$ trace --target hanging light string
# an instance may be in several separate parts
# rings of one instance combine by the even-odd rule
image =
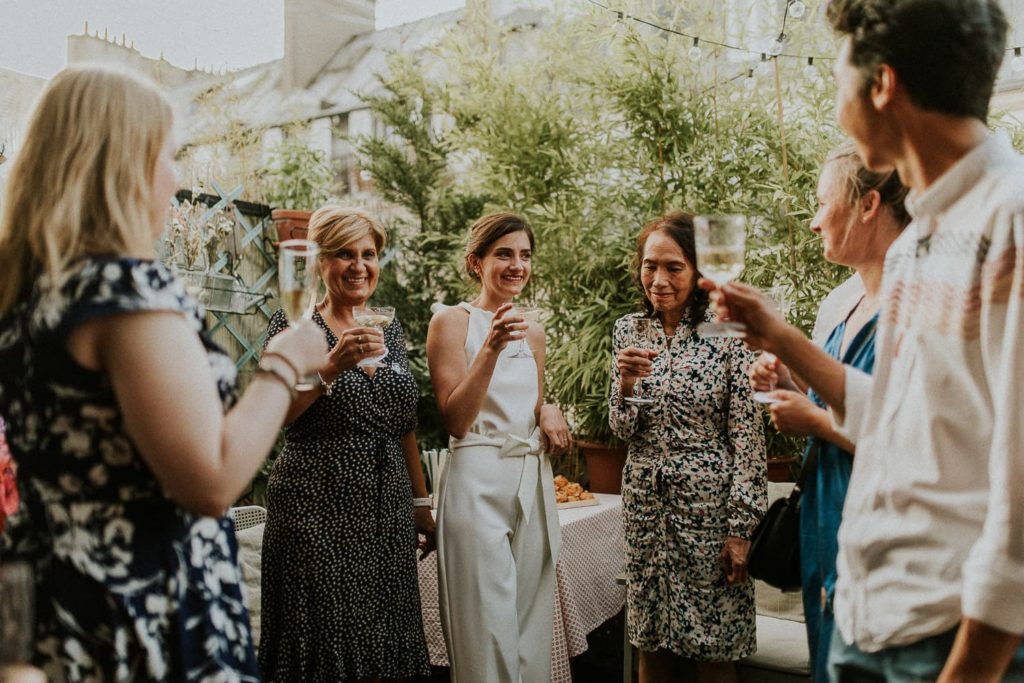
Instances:
[[[760,54],[764,62],[766,58],[773,59],[782,57],[806,61],[805,70],[809,70],[817,62],[834,60],[835,56],[817,55],[804,55],[783,52],[785,43],[788,37],[785,32],[787,20],[791,14],[796,20],[805,16],[807,9],[804,0],[790,0],[786,2],[781,28],[777,37],[767,50],[755,50],[706,38],[658,24],[613,8],[596,0],[586,0],[591,4],[616,15],[619,20],[629,20],[668,33],[691,39],[693,43],[688,52],[691,60],[696,61],[701,58],[700,45],[709,45],[756,56]],[[1024,72],[1024,46],[1016,46],[1005,49],[1007,53],[1012,52],[1011,70],[1016,73]]]
[[[691,39],[693,43],[691,52],[702,44],[719,47],[755,56],[772,53],[771,48],[764,50],[749,49],[744,47],[706,38],[660,25],[637,16],[627,14],[620,10],[615,9],[596,0],[588,0],[589,3],[616,15],[619,20],[629,20],[668,33]],[[786,22],[790,11],[790,6],[799,4],[804,9],[794,12],[794,17],[798,18],[806,13],[806,7],[801,0],[789,0],[786,4],[782,27],[774,44],[780,46],[778,53],[769,55],[773,58],[784,57],[805,60],[808,55],[803,55],[784,53],[781,47],[784,43]],[[813,55],[814,60],[827,60],[834,59],[833,57]]]

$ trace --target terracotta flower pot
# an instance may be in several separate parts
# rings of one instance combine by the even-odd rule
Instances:
[[[589,479],[589,491],[596,493],[620,494],[621,488],[622,474],[627,454],[627,447],[612,447],[602,444],[584,441],[577,441],[577,447],[584,458]]]
[[[308,223],[313,212],[307,211],[280,209],[274,209],[271,215],[277,229],[278,243],[291,239],[307,239]]]
[[[791,482],[795,481],[794,470],[799,468],[800,462],[796,456],[785,456],[783,457],[769,457],[767,460],[767,477],[769,482]]]

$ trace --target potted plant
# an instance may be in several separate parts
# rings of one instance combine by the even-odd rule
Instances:
[[[273,207],[272,216],[276,229],[278,243],[290,239],[304,239],[312,211],[325,202],[329,196],[333,180],[333,173],[323,151],[311,148],[297,135],[289,135],[270,151],[269,168],[263,175],[270,182],[266,200]]]
[[[576,227],[581,253],[587,254],[587,258],[578,260],[575,267],[557,277],[551,277],[549,295],[552,311],[546,325],[550,339],[547,372],[550,395],[559,405],[563,406],[575,436],[577,449],[584,460],[590,491],[619,494],[627,447],[611,432],[608,402],[611,388],[612,336],[615,320],[637,309],[637,294],[630,278],[630,263],[632,256],[632,226],[627,222],[609,218]]]
[[[169,219],[170,225],[165,238],[168,260],[177,271],[191,295],[211,309],[220,310],[230,307],[235,282],[233,277],[213,270],[225,240],[233,234],[235,223],[234,209],[230,205],[213,209],[200,199],[200,194],[197,189],[185,198],[180,200],[172,210]]]

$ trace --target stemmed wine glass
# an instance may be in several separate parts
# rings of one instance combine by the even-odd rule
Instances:
[[[709,215],[694,217],[695,241],[699,271],[718,286],[726,284],[739,275],[744,266],[744,256],[746,233],[746,218],[742,215]],[[746,330],[742,323],[727,321],[717,321],[708,323],[701,323],[697,329],[702,336],[711,337],[744,337]]]
[[[788,319],[792,306],[792,301],[789,297],[787,288],[778,284],[765,291],[783,317]],[[753,400],[763,404],[770,404],[778,402],[780,400],[769,395],[776,389],[774,382],[769,384],[769,391],[761,392],[755,392],[752,396]],[[762,351],[762,356],[767,362],[772,363],[776,360],[776,356],[772,353],[767,351]]]
[[[637,341],[643,350],[654,350],[654,341],[657,329],[652,318],[642,317],[633,319],[633,323]],[[623,401],[636,405],[650,405],[655,403],[654,399],[644,395],[644,392],[641,387],[641,378],[637,378],[633,387],[633,395],[628,397],[624,397]]]
[[[372,307],[364,306],[353,308],[353,316],[358,327],[372,327],[383,331],[395,319],[395,307],[385,306],[376,306]],[[363,359],[357,365],[363,367],[379,367],[381,361],[389,355],[389,350],[386,345],[382,354],[375,357]]]
[[[281,241],[279,248],[279,286],[283,311],[290,324],[311,318],[315,307],[318,281],[318,273],[317,264],[319,248],[314,241],[300,239]],[[313,374],[299,379],[295,387],[298,391],[309,391],[318,385],[317,377]]]
[[[512,314],[520,316],[527,322],[540,323],[541,309],[537,307],[517,305],[513,310]],[[532,354],[529,350],[527,339],[524,330],[524,337],[518,341],[513,352],[509,357],[512,358],[533,358]]]

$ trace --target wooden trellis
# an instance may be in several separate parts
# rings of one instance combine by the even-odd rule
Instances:
[[[271,210],[269,206],[239,200],[243,190],[241,185],[227,193],[216,183],[211,183],[214,194],[202,194],[194,196],[188,190],[177,193],[177,200],[189,199],[194,203],[203,202],[209,208],[201,220],[207,220],[217,211],[234,206],[236,220],[232,235],[226,241],[226,247],[217,256],[209,271],[231,277],[231,304],[226,306],[207,306],[208,321],[215,340],[232,356],[239,371],[241,384],[246,384],[255,370],[266,334],[268,321],[277,308],[277,255],[272,240]]]

